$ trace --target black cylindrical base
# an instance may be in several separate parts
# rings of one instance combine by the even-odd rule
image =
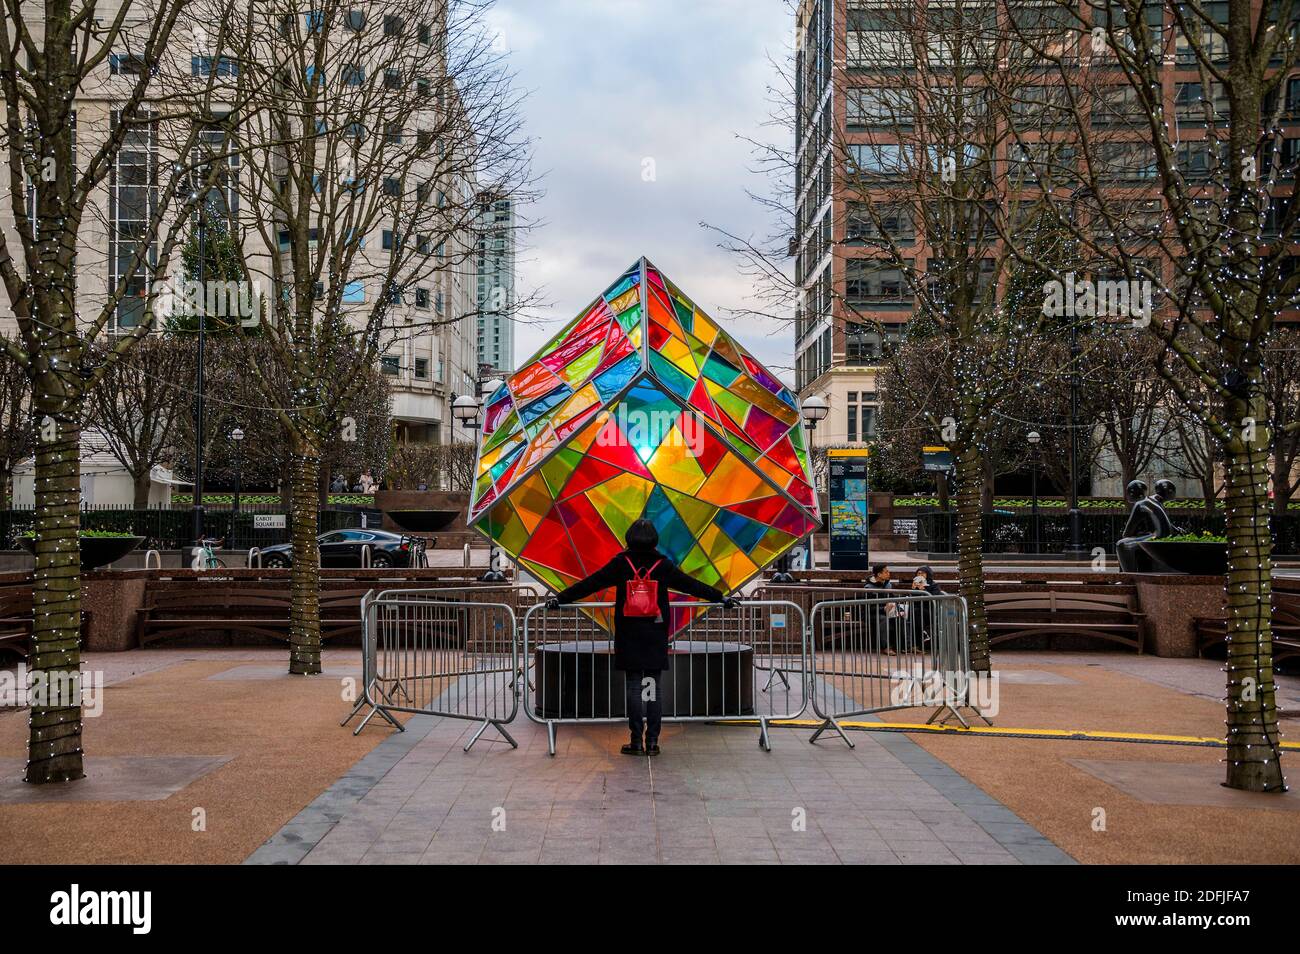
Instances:
[[[737,642],[678,641],[671,645],[668,669],[659,682],[664,717],[737,717],[754,715],[753,647]],[[540,718],[616,718],[626,716],[624,673],[613,668],[613,643],[608,641],[583,640],[542,645],[534,648],[535,714]]]

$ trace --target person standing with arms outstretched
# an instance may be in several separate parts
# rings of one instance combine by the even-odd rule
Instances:
[[[594,573],[550,598],[546,605],[552,609],[615,586],[614,627],[614,667],[625,672],[625,697],[631,740],[620,750],[626,755],[658,755],[662,708],[659,692],[660,674],[669,667],[669,589],[734,608],[739,601],[681,571],[672,561],[657,551],[658,533],[652,522],[644,518],[634,521],[626,533],[626,549]]]

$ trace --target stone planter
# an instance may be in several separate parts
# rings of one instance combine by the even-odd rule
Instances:
[[[95,537],[81,536],[79,540],[82,571],[89,571],[112,563],[138,548],[145,540],[143,536]],[[30,552],[35,554],[35,537],[20,537],[20,545]]]
[[[1228,558],[1226,543],[1216,542],[1172,541],[1152,540],[1139,544],[1142,550],[1148,554],[1158,567],[1163,566],[1172,572],[1203,576],[1221,576],[1226,573]]]

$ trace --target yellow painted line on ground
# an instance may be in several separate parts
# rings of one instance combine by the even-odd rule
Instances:
[[[1220,738],[1129,732],[1105,732],[1082,730],[982,726],[967,727],[933,724],[872,722],[839,720],[839,724],[842,728],[869,731],[897,731],[996,737],[1038,738],[1052,740],[1076,740],[1226,747],[1226,742]],[[797,719],[793,720],[768,720],[768,726],[817,728],[825,724],[819,719]],[[719,720],[719,724],[736,725],[758,725],[758,719]],[[1283,742],[1279,745],[1285,750],[1300,751],[1300,742]]]

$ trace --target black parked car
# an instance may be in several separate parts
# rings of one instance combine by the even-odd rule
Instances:
[[[421,538],[373,529],[346,529],[328,532],[318,536],[322,567],[360,568],[363,564],[363,548],[369,547],[369,566],[376,568],[424,566],[425,541]],[[261,550],[262,566],[270,568],[291,567],[293,556],[292,543],[266,547]]]

